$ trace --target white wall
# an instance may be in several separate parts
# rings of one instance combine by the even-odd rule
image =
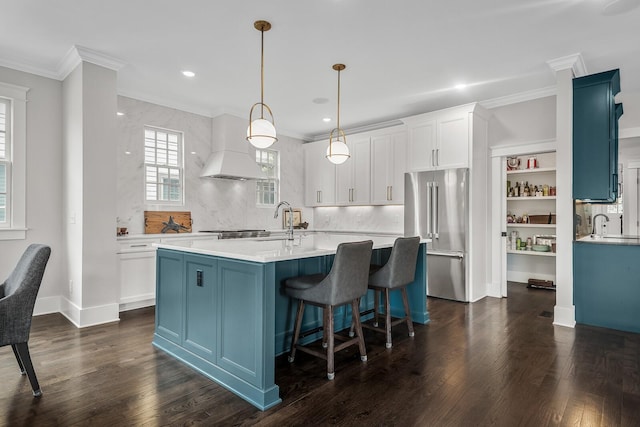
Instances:
[[[115,130],[116,110],[116,71],[83,61],[68,75],[63,84],[64,199],[64,215],[66,235],[68,275],[69,285],[61,300],[61,311],[75,324],[81,327],[118,320],[118,273],[115,230],[116,226],[116,185],[113,175],[116,170],[116,134]]]
[[[0,280],[5,280],[24,250],[30,243],[43,243],[51,246],[52,252],[39,293],[36,313],[58,311],[58,296],[62,291],[65,281],[65,251],[63,243],[62,217],[62,82],[6,68],[0,66],[0,81],[7,83],[30,88],[27,94],[27,143],[26,158],[27,166],[26,223],[28,228],[26,240],[0,241]]]
[[[117,207],[118,227],[128,227],[130,234],[144,234],[144,210],[182,210],[191,212],[194,231],[210,229],[242,229],[247,228],[282,229],[282,220],[273,218],[274,208],[257,208],[255,201],[255,182],[205,178],[200,178],[200,172],[213,147],[219,147],[221,141],[214,140],[213,135],[221,133],[238,136],[231,143],[248,144],[245,139],[247,120],[228,115],[220,116],[214,119],[121,96],[118,99],[118,110],[125,115],[118,117],[117,178]],[[183,206],[145,205],[143,191],[144,135],[143,130],[145,125],[149,125],[184,132],[185,180],[185,201]],[[303,166],[302,141],[280,134],[272,149],[279,151],[281,158],[281,200],[287,200],[296,208],[303,207]],[[303,220],[308,220],[312,214],[312,209],[304,209]],[[223,133],[215,126],[225,126]],[[247,147],[252,156],[256,152]]]
[[[556,96],[552,96],[490,109],[491,117],[489,125],[489,148],[499,146],[547,140],[556,138]]]

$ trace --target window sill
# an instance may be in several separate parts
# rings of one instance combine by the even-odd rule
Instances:
[[[0,227],[0,241],[7,240],[22,240],[26,239],[26,234],[27,228],[9,228],[5,229]]]

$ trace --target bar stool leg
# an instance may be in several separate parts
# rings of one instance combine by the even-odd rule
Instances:
[[[378,328],[379,324],[378,317],[379,313],[379,309],[378,311],[380,300],[380,291],[376,289],[375,291],[374,289],[374,319],[373,326]]]
[[[358,335],[358,342],[360,354],[361,361],[366,362],[367,360],[366,348],[364,340],[362,328],[359,311],[359,307],[358,300],[354,300],[352,303],[352,325],[355,325],[356,332]]]
[[[411,313],[408,301],[407,290],[406,292],[406,287],[402,287],[401,291],[405,313],[410,338],[415,336],[412,320]]]
[[[390,291],[389,287],[384,289],[385,309],[385,321],[386,341],[385,345],[387,349],[392,347],[391,324],[390,301]]]
[[[324,309],[327,313],[325,317],[326,319],[328,316],[328,325],[324,325],[327,327],[328,349],[327,347],[327,378],[332,381],[335,377],[334,360],[334,326],[333,305],[327,305]]]
[[[291,364],[295,360],[296,346],[298,342],[302,321],[304,309],[304,303],[302,300],[298,300],[298,305],[295,323],[294,328],[294,335],[292,341],[290,355],[288,356],[288,360]]]
[[[326,309],[325,311],[323,307],[323,324],[322,322],[323,328],[323,335],[322,346],[325,350],[328,347],[327,332],[328,319],[327,314],[328,314]]]

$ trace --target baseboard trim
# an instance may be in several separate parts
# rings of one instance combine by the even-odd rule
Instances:
[[[61,307],[60,296],[56,296],[52,297],[45,297],[37,298],[34,308],[34,316],[41,315],[56,313],[61,311]]]
[[[85,308],[78,307],[76,304],[64,297],[61,297],[60,312],[72,323],[77,327],[81,328],[119,321],[119,308],[118,304],[109,304]]]
[[[146,307],[155,306],[155,295],[145,295],[147,296],[135,297],[128,298],[121,300],[119,306],[119,311],[122,312]]]
[[[575,306],[563,307],[556,305],[554,308],[554,320],[553,324],[559,326],[566,326],[564,327],[574,328],[576,323],[575,318]]]

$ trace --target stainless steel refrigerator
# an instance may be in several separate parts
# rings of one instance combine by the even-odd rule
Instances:
[[[467,302],[469,301],[465,276],[467,268],[467,249],[466,245],[469,220],[469,193],[468,186],[469,168],[460,168],[434,171],[405,173],[405,210],[404,217],[405,237],[418,235],[432,240],[427,247],[427,295],[435,297]]]

